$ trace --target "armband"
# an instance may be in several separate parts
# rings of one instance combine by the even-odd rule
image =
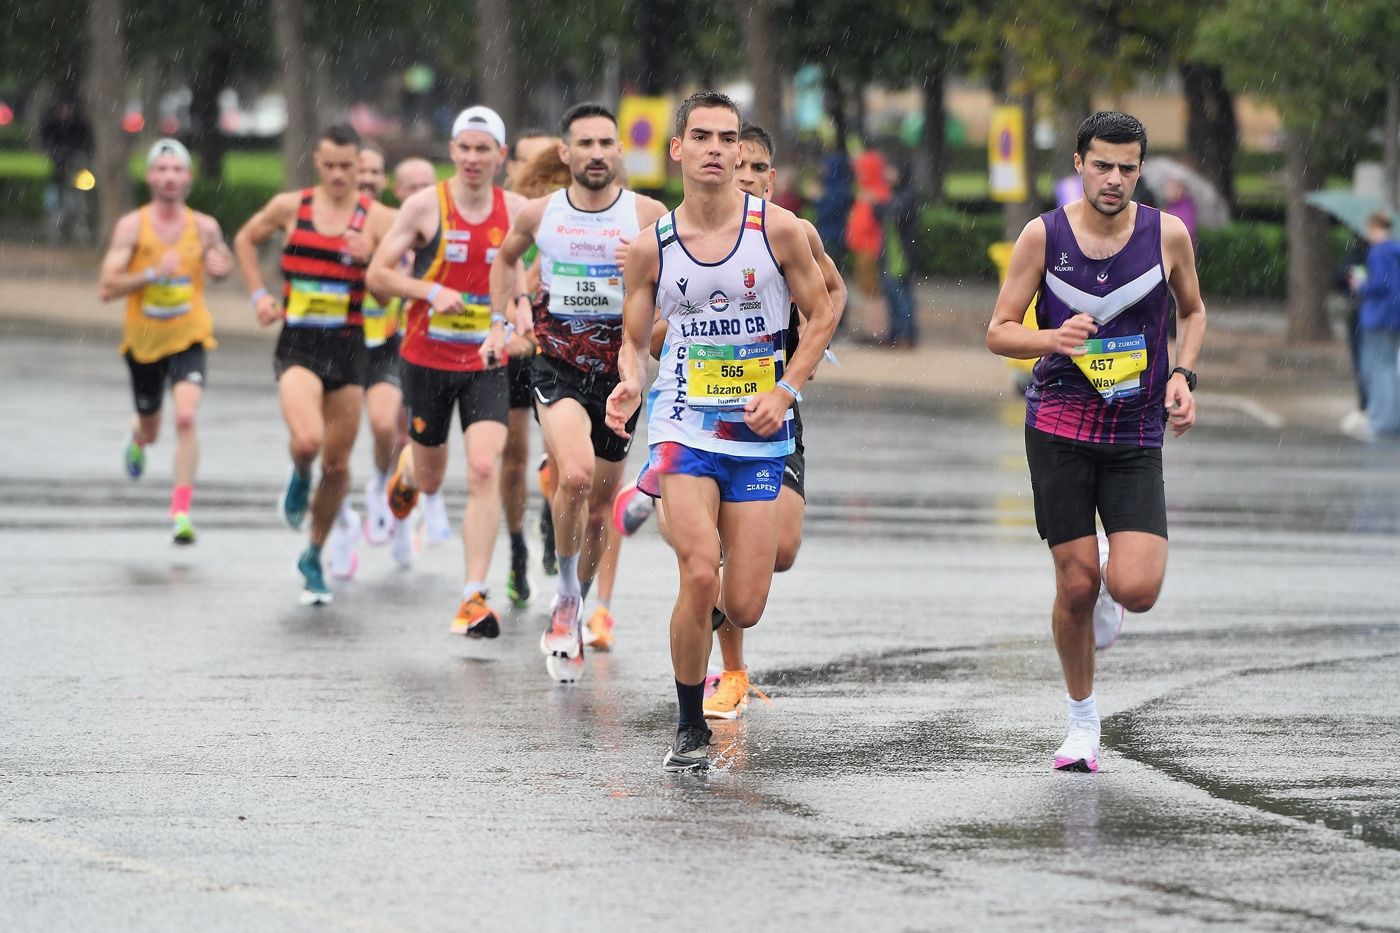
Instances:
[[[777,382],[776,387],[782,389],[790,394],[793,398],[795,402],[801,402],[802,398],[801,393],[785,379]]]

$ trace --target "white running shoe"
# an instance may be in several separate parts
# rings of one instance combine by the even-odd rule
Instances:
[[[1073,772],[1095,773],[1099,770],[1100,730],[1098,723],[1082,720],[1071,720],[1067,737],[1054,756],[1054,770]]]
[[[1101,573],[1101,586],[1093,612],[1093,619],[1096,647],[1099,651],[1107,650],[1115,643],[1120,634],[1124,619],[1124,608],[1111,597],[1106,585],[1106,569],[1109,553],[1108,539],[1102,534],[1098,534],[1098,548]]]
[[[376,475],[366,482],[365,491],[366,513],[364,525],[364,535],[368,544],[377,547],[388,544],[395,532],[397,521],[388,507],[386,485],[382,477]]]
[[[453,541],[454,534],[445,507],[444,498],[440,492],[433,495],[423,495],[420,500],[427,543],[435,545]]]
[[[581,598],[574,596],[566,596],[561,594],[556,599],[552,608],[550,624],[541,636],[540,649],[546,655],[559,658],[574,659],[582,656],[583,644],[580,622]]]
[[[404,571],[412,567],[417,547],[414,539],[415,513],[410,513],[410,517],[396,522],[390,549],[392,558]]]
[[[341,510],[336,519],[326,545],[327,565],[333,577],[342,580],[349,580],[353,578],[358,568],[357,542],[360,534],[361,519],[348,502],[343,502]]]

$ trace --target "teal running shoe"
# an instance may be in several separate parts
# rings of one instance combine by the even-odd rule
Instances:
[[[328,605],[332,600],[332,595],[325,581],[318,550],[308,547],[300,556],[297,566],[305,581],[305,586],[300,598],[300,604],[308,606]]]
[[[123,453],[124,466],[129,476],[133,480],[139,479],[143,474],[146,463],[146,456],[143,445],[138,444],[134,435],[128,436],[128,441]]]
[[[173,527],[172,534],[172,542],[178,545],[191,545],[195,543],[197,538],[196,531],[187,512],[179,512],[172,516]]]
[[[299,473],[293,469],[279,501],[279,512],[288,525],[293,529],[300,529],[305,519],[309,504],[310,486],[310,476]]]

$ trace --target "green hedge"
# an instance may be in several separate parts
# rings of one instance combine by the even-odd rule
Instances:
[[[1232,298],[1284,298],[1287,291],[1287,252],[1285,227],[1281,224],[1250,222],[1235,222],[1218,229],[1204,229],[1199,232],[1199,250],[1198,269],[1202,292],[1208,296]],[[1345,229],[1333,227],[1327,236],[1330,265],[1342,262],[1354,236]]]
[[[988,246],[1003,239],[1003,222],[1000,214],[969,213],[947,206],[926,208],[921,215],[922,223],[913,261],[918,274],[959,279],[996,281],[996,270],[987,253]]]

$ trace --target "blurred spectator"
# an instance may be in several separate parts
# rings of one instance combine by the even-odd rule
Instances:
[[[1194,248],[1198,250],[1197,228],[1198,230],[1196,205],[1186,186],[1178,178],[1171,178],[1163,185],[1162,196],[1162,210],[1181,219],[1187,228]]]
[[[1367,252],[1370,244],[1363,238],[1353,237],[1345,257],[1334,270],[1331,284],[1333,293],[1340,295],[1346,304],[1345,324],[1358,398],[1358,410],[1349,415],[1347,424],[1364,424],[1367,401],[1364,381],[1361,376],[1360,359],[1360,297],[1354,289],[1363,279]]]
[[[93,153],[93,139],[90,126],[79,110],[75,101],[67,95],[61,95],[54,100],[40,121],[39,134],[41,142],[52,163],[52,184],[60,188],[65,186],[71,181],[71,177]]]
[[[883,243],[883,235],[877,213],[889,200],[891,194],[886,176],[886,161],[880,152],[872,148],[865,151],[853,161],[856,183],[856,197],[845,229],[845,243],[850,252],[854,273],[856,302],[848,309],[847,316],[852,317],[851,332],[856,341],[872,343],[882,342],[889,325],[880,288],[880,259]]]
[[[852,204],[851,190],[852,176],[850,165],[844,153],[832,150],[822,157],[820,180],[815,196],[815,225],[829,255],[840,271],[845,272],[847,260],[844,238],[847,218]]]
[[[1361,371],[1367,400],[1366,415],[1367,424],[1351,433],[1363,438],[1400,435],[1400,244],[1392,239],[1392,218],[1388,211],[1377,211],[1367,220],[1367,238],[1371,245],[1367,252],[1364,275],[1357,275],[1354,287],[1361,301],[1359,314]]]
[[[898,160],[892,160],[885,171],[890,188],[890,197],[877,211],[881,224],[883,243],[881,254],[881,282],[889,310],[889,327],[885,339],[895,349],[914,349],[918,340],[917,315],[913,281],[915,272],[909,259],[916,254],[915,243],[917,232],[917,201],[910,188],[908,165]]]

